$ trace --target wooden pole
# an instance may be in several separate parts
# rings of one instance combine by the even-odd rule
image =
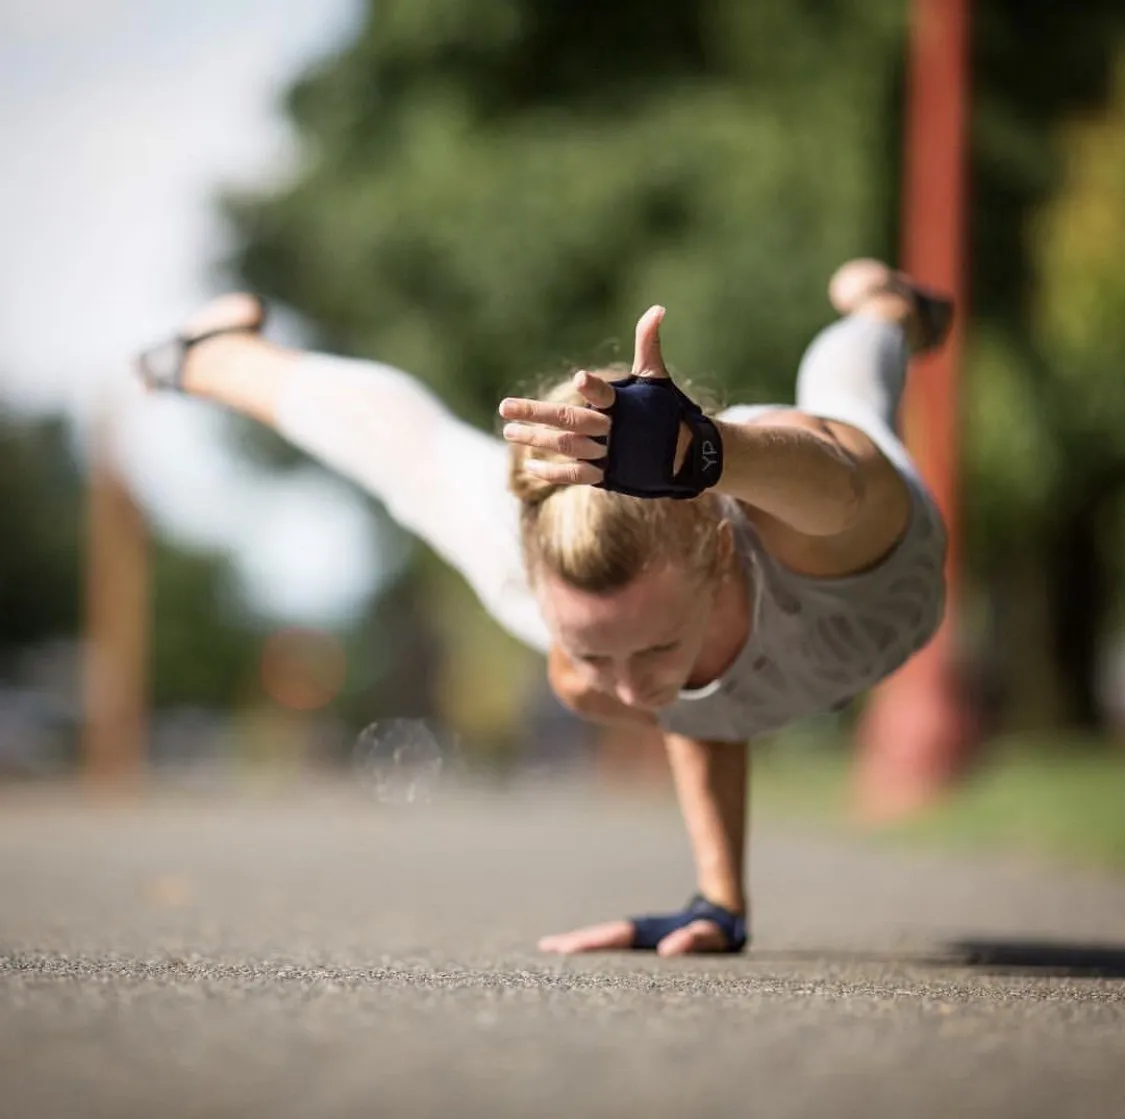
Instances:
[[[146,532],[143,517],[116,464],[112,415],[107,409],[97,419],[89,478],[86,573],[86,627],[84,655],[82,760],[84,775],[99,788],[135,787],[144,773],[147,729],[147,670],[149,611]]]
[[[874,693],[861,721],[857,789],[860,812],[868,818],[886,819],[906,814],[934,800],[955,779],[975,736],[972,715],[959,677],[954,637],[960,594],[961,539],[958,494],[959,370],[968,293],[966,271],[967,126],[970,78],[968,57],[970,0],[913,0],[909,53],[904,181],[903,267],[921,282],[954,293],[959,313],[949,342],[940,352],[915,362],[903,407],[906,440],[948,523],[950,542],[947,572],[949,591],[946,621],[932,643]]]

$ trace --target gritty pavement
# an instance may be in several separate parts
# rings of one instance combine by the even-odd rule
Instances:
[[[537,955],[536,937],[582,923],[680,903],[692,887],[687,846],[671,803],[568,787],[446,793],[429,805],[387,807],[348,790],[161,793],[130,805],[99,804],[74,794],[0,793],[0,1116],[20,1119],[239,1116],[301,1117],[711,1116],[942,1117],[1125,1117],[1125,880],[1020,861],[898,851],[768,826],[757,828],[753,851],[755,949],[745,957],[668,960],[622,953],[567,959]]]

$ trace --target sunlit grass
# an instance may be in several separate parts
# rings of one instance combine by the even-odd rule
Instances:
[[[911,820],[870,833],[880,842],[920,844],[962,850],[1024,853],[1066,863],[1125,870],[1125,748],[1077,739],[1064,742],[1005,740],[993,742],[964,782],[940,803]],[[755,753],[754,810],[773,819],[796,819],[854,833],[865,830],[852,818],[850,796],[851,752],[845,742],[799,737],[777,742]]]

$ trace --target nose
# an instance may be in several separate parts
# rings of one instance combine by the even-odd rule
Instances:
[[[628,706],[641,706],[641,699],[649,690],[649,680],[640,674],[626,670],[617,670],[614,689],[618,699]]]

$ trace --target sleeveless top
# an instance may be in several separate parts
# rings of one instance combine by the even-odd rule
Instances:
[[[901,444],[893,436],[876,440],[905,479],[911,494],[911,517],[905,533],[893,550],[876,566],[854,575],[831,578],[801,576],[780,565],[767,551],[737,501],[725,499],[751,595],[751,624],[748,638],[734,662],[720,678],[697,690],[683,690],[674,702],[657,714],[663,730],[702,740],[742,741],[774,731],[799,718],[838,708],[894,671],[931,639],[943,617],[945,597],[944,576],[946,530],[940,513]]]

